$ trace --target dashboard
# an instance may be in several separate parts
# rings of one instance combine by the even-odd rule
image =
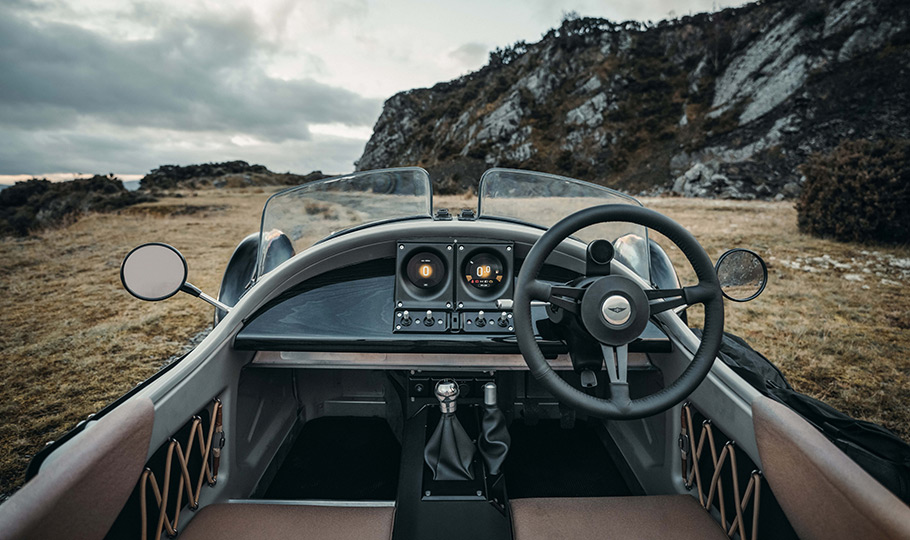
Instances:
[[[430,238],[395,242],[395,256],[362,260],[303,281],[267,303],[249,318],[234,340],[234,347],[241,350],[409,353],[518,354],[518,349],[513,327],[511,303],[518,266],[514,243],[502,241],[479,241],[463,242]],[[564,354],[565,348],[551,327],[544,305],[534,305],[532,312],[543,349],[551,355]],[[555,282],[564,282],[579,276],[576,272],[548,265],[545,273]]]
[[[521,230],[513,238],[463,234],[457,236],[386,236],[372,243],[347,240],[352,246],[332,247],[345,255],[344,263],[306,277],[263,304],[247,319],[233,341],[235,349],[258,351],[264,359],[270,351],[283,355],[286,363],[299,363],[319,353],[326,363],[350,362],[361,366],[366,355],[384,365],[395,355],[408,355],[407,363],[414,361],[415,355],[458,356],[463,364],[473,356],[483,366],[494,355],[509,355],[523,367],[514,331],[511,306],[517,275],[531,244]],[[549,318],[546,303],[533,303],[531,309],[534,331],[542,351],[549,358],[564,358],[568,351],[558,328]],[[581,276],[581,267],[573,257],[555,253],[555,260],[543,265],[539,279],[562,284]],[[670,342],[658,328],[650,324],[643,337],[629,346],[631,352],[666,352]],[[474,223],[457,223],[457,227],[479,226]],[[310,256],[328,263],[317,251]],[[425,229],[444,224],[427,222]],[[500,225],[496,229],[507,231],[512,227]]]

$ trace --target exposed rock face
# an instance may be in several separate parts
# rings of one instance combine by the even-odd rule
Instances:
[[[733,198],[791,198],[800,192],[801,175],[796,168],[813,152],[830,150],[845,139],[910,138],[910,3],[899,0],[835,0],[828,2],[771,0],[738,8],[649,25],[630,22],[619,24],[600,19],[569,19],[534,44],[519,43],[491,54],[491,63],[477,72],[432,88],[407,91],[389,98],[357,165],[359,170],[414,164],[429,168],[449,189],[468,188],[478,179],[462,175],[483,165],[528,168],[570,175],[630,191]]]
[[[244,161],[237,161],[192,165],[185,166],[163,165],[147,174],[140,182],[140,189],[149,190],[186,189],[258,186],[269,185],[296,185],[328,177],[320,171],[315,171],[305,175],[272,172],[262,165],[251,165]]]

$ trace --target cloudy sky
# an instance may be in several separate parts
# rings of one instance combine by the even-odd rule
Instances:
[[[254,3],[229,0],[85,0],[77,3],[53,0],[0,0],[0,183],[9,183],[20,175],[71,177],[75,173],[114,173],[129,178],[166,163],[183,164],[241,159],[284,172],[348,172],[362,151],[385,100],[396,92],[449,80],[485,65],[489,50],[521,40],[536,41],[569,11],[616,20],[656,20],[741,3],[706,0],[514,0],[499,2],[472,0],[261,0]]]

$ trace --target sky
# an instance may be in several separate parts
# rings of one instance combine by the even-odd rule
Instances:
[[[498,2],[471,0],[261,0],[253,3],[228,0],[101,0],[74,2],[51,0],[0,0],[0,184],[39,175],[61,180],[78,174],[111,173],[131,180],[162,164],[188,164],[238,159],[263,164],[275,171],[344,173],[352,170],[382,109],[383,102],[397,92],[450,80],[484,66],[490,50],[522,40],[535,42],[569,12],[615,20],[659,20],[743,3],[708,0],[513,0]]]

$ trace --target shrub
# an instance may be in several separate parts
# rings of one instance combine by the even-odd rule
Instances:
[[[843,241],[876,241],[886,243],[906,243],[910,238],[910,139],[892,139],[877,141],[858,140],[843,142],[828,155],[813,154],[801,168],[806,179],[797,207],[799,229],[810,234],[828,237]]]
[[[23,236],[32,231],[47,227],[61,225],[87,212],[110,212],[139,202],[154,201],[152,197],[145,193],[127,191],[120,180],[116,178],[97,175],[91,178],[78,179],[66,182],[52,183],[45,179],[31,179],[14,185],[0,192],[0,236],[11,235]]]
[[[806,11],[801,21],[801,25],[805,27],[813,27],[818,26],[824,23],[827,15],[825,8],[822,6],[817,6]]]
[[[559,173],[564,174],[570,174],[573,169],[574,161],[573,155],[571,151],[565,150],[560,153],[555,162],[556,167]]]

